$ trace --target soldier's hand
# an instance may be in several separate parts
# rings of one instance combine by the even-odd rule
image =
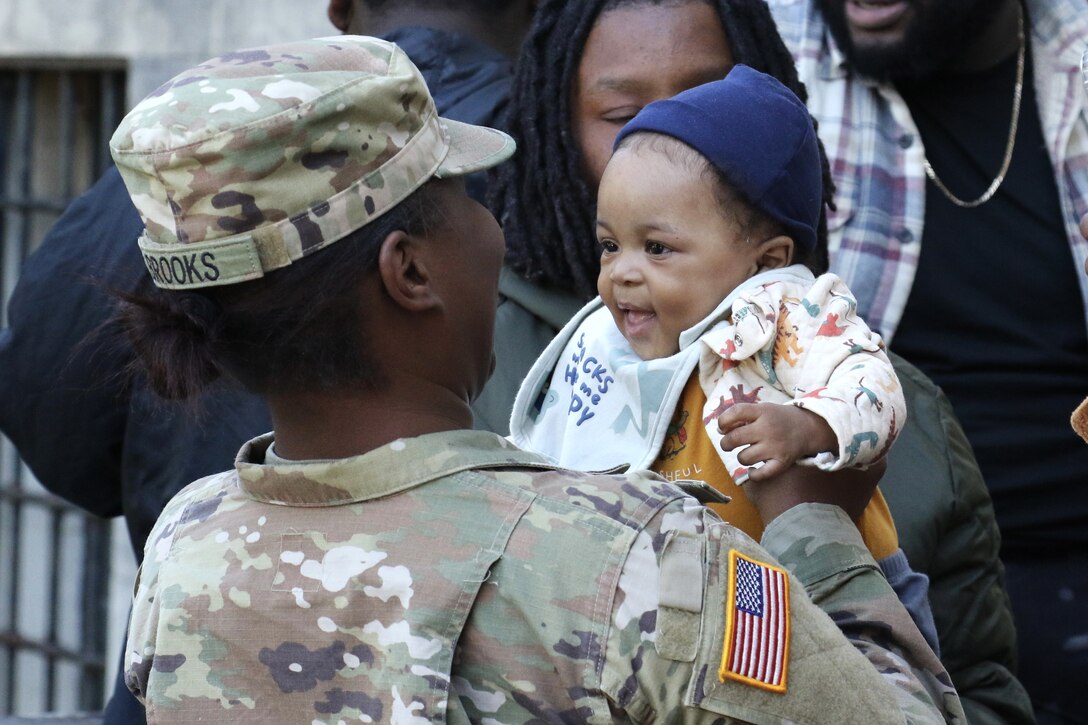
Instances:
[[[802,503],[824,503],[839,506],[854,520],[858,519],[871,499],[878,483],[886,468],[886,461],[882,459],[867,469],[848,468],[831,473],[808,467],[794,466],[772,479],[745,484],[745,493],[759,512],[765,525],[787,510]]]

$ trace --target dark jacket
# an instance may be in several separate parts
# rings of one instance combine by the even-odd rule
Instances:
[[[909,413],[908,421],[890,451],[887,472],[879,484],[894,517],[901,546],[914,570],[930,577],[929,593],[943,661],[957,688],[970,724],[1034,722],[1028,695],[1013,674],[1016,666],[1016,636],[999,556],[1000,538],[990,497],[971,450],[944,394],[919,370],[899,356],[888,353],[903,387]],[[509,413],[519,384],[549,341],[582,305],[571,294],[534,285],[505,268],[500,279],[500,303],[495,321],[496,373],[474,408],[478,426],[508,434]]]
[[[969,724],[1034,723],[1031,703],[1023,686],[1014,675],[1017,665],[1016,630],[999,554],[1001,539],[990,495],[965,434],[943,392],[918,369],[894,353],[888,353],[906,394],[908,421],[889,454],[888,469],[880,484],[897,527],[900,544],[913,568],[930,577],[929,597],[940,641],[941,658],[960,693]]]

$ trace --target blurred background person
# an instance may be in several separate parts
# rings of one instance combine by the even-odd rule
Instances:
[[[1088,252],[1077,223],[1088,210],[1088,112],[1079,64],[1088,39],[1088,8],[1082,0],[876,0],[770,0],[771,7],[794,54],[831,160],[839,210],[831,218],[831,266],[858,295],[859,311],[895,351],[920,366],[949,397],[974,450],[992,496],[1002,538],[1001,552],[1020,642],[1020,675],[1031,694],[1039,722],[1088,722],[1088,704],[1079,688],[1088,678],[1088,489],[1083,484],[1088,450],[1069,428],[1068,415],[1088,389],[1088,280],[1081,274]]]

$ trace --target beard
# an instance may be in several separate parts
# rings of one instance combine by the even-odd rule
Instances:
[[[996,14],[994,0],[909,0],[915,14],[899,40],[888,43],[856,45],[853,40],[845,6],[851,0],[814,0],[827,24],[832,36],[852,68],[861,74],[879,81],[920,80],[935,74],[957,53],[986,27]]]

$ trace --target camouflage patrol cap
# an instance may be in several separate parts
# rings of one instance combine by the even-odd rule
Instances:
[[[358,36],[337,36],[227,53],[181,73],[138,104],[123,120],[110,142],[111,152],[146,228],[138,243],[155,285],[169,289],[186,289],[236,283],[258,278],[340,239],[391,209],[431,178],[457,176],[493,166],[511,156],[515,142],[503,132],[440,118],[420,72],[397,45],[382,40]]]

